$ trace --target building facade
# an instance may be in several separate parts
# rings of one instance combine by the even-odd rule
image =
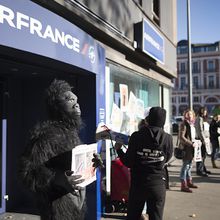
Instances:
[[[2,122],[1,131],[1,150],[2,154],[1,167],[1,203],[0,211],[25,212],[36,213],[32,203],[31,195],[20,185],[16,174],[19,155],[23,152],[29,129],[37,122],[46,118],[46,111],[44,105],[44,90],[54,78],[64,79],[74,86],[74,91],[77,95],[82,109],[82,118],[86,125],[81,135],[82,142],[89,144],[96,142],[95,137],[96,128],[99,123],[105,123],[116,131],[129,135],[137,129],[138,121],[143,118],[144,108],[151,106],[163,106],[167,111],[167,119],[165,129],[170,131],[171,99],[172,80],[176,75],[176,0],[163,1],[159,0],[138,1],[134,0],[89,0],[8,0],[0,3],[0,93],[0,117]],[[103,176],[107,180],[104,191],[111,195],[111,142],[98,141],[98,151],[103,153],[103,157],[106,163],[106,169],[103,173],[97,172],[97,181],[87,187],[87,197],[89,213],[88,219],[99,219],[103,211],[104,204],[101,187]]]
[[[192,58],[192,69],[193,103],[193,108],[196,112],[199,108],[199,107],[206,106],[210,115],[216,106],[217,107],[220,103],[220,71],[219,67],[220,57],[220,42],[210,44],[192,44],[191,50]],[[172,92],[172,111],[174,116],[182,115],[183,111],[188,107],[188,44],[186,40],[178,42],[177,53],[177,77],[174,81],[174,88]]]

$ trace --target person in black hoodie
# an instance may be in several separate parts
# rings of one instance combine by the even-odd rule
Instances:
[[[130,138],[127,151],[125,152],[121,149],[122,145],[116,142],[115,147],[120,158],[124,165],[130,168],[131,174],[131,186],[129,192],[129,197],[127,215],[127,220],[133,220],[140,219],[145,202],[147,202],[147,211],[149,216],[149,220],[162,220],[166,193],[166,176],[164,168],[165,164],[169,161],[173,153],[173,143],[172,136],[165,132],[164,133],[163,127],[165,123],[166,115],[166,110],[160,107],[151,107],[148,118],[148,126],[144,126],[138,131],[133,133]]]

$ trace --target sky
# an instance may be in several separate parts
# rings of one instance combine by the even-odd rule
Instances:
[[[191,43],[213,43],[220,40],[220,0],[190,0],[191,34]],[[187,38],[187,0],[177,0],[177,40],[179,41]]]

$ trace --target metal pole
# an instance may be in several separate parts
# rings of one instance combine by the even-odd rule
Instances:
[[[192,99],[193,101],[192,95],[193,97],[192,88],[192,71],[191,54],[191,35],[190,18],[190,0],[187,0],[187,30],[188,46],[188,98],[189,96],[188,101],[189,107],[192,111],[193,109],[193,103]]]

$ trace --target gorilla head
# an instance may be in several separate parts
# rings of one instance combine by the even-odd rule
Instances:
[[[48,107],[49,117],[54,120],[62,120],[62,121],[70,124],[79,128],[81,124],[81,112],[80,107],[77,101],[77,96],[71,91],[71,87],[66,81],[54,79],[50,86],[49,87],[46,91],[47,95],[47,101]]]

